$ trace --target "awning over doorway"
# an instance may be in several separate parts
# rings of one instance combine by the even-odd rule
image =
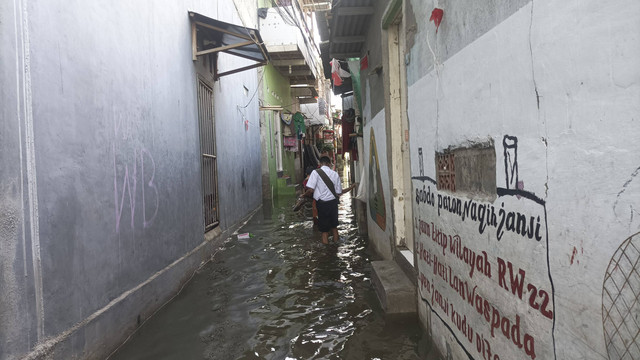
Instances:
[[[270,60],[269,55],[258,30],[232,24],[213,19],[194,12],[189,12],[189,16],[191,20],[192,32],[192,52],[194,62],[200,56],[211,54],[217,54],[222,52],[257,62],[251,65],[238,68],[220,73],[216,71],[215,78],[266,65]]]

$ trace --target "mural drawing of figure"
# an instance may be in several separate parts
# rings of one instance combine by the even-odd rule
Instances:
[[[385,203],[380,171],[376,142],[373,128],[372,127],[370,138],[369,178],[369,184],[372,184],[369,188],[368,201],[370,213],[371,217],[382,230],[385,230],[386,226],[386,216]]]

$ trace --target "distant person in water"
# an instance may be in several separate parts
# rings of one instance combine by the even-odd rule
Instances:
[[[343,192],[340,177],[337,172],[331,169],[331,161],[329,157],[324,156],[319,159],[321,167],[312,172],[306,184],[306,190],[303,196],[313,197],[316,202],[316,206],[318,211],[318,228],[322,234],[322,240],[323,244],[328,244],[328,237],[330,231],[332,233],[334,242],[339,242],[339,236],[337,228],[338,224],[338,209],[339,197]],[[356,184],[344,190],[345,192],[351,190]]]

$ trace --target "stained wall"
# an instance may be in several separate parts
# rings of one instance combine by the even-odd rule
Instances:
[[[639,328],[632,319],[637,298],[636,251],[640,221],[637,210],[640,197],[638,143],[630,140],[640,135],[638,116],[640,108],[640,72],[635,61],[640,53],[640,5],[632,1],[598,2],[594,1],[564,2],[536,0],[515,2],[489,1],[471,5],[448,1],[410,1],[405,7],[407,46],[408,105],[415,237],[418,254],[419,315],[441,352],[449,358],[534,359],[620,358],[627,350],[632,357],[640,356],[633,337]],[[472,167],[465,149],[492,148],[495,154],[495,174],[484,174],[485,178],[495,177],[495,192],[447,188],[439,176],[446,170],[436,160],[436,155],[461,151],[467,158],[461,166]],[[444,18],[436,34],[435,23],[427,21],[435,6],[444,9]]]
[[[27,1],[0,4],[2,16],[0,36],[3,51],[0,57],[2,136],[0,189],[2,214],[0,240],[0,358],[16,358],[26,354],[36,357],[48,354],[55,358],[104,357],[115,343],[163,302],[205,257],[208,243],[204,241],[197,97],[197,64],[192,61],[189,10],[209,17],[255,28],[258,21],[254,11],[243,11],[241,19],[232,1],[204,1],[137,3],[118,1],[102,5],[89,2],[54,1],[43,4]],[[221,231],[230,228],[260,204],[260,138],[257,100],[246,96],[242,84],[253,93],[258,85],[255,69],[213,81],[217,141]],[[221,69],[233,66],[229,59],[220,58]]]

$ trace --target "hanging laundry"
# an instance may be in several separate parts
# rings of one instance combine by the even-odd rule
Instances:
[[[368,55],[365,55],[360,61],[360,70],[362,71],[368,69],[369,66],[368,61]]]
[[[305,120],[304,122],[304,117],[301,112],[297,112],[293,115],[293,119],[295,126],[297,136],[298,134],[298,139],[302,139],[306,131]]]
[[[294,136],[284,136],[283,139],[283,145],[286,151],[296,152],[298,147],[297,138]]]
[[[355,111],[352,109],[347,109],[343,112],[342,121],[342,134],[343,138],[342,143],[343,149],[343,153],[349,152],[351,149],[351,139],[350,134],[354,133],[355,117]]]
[[[281,113],[281,119],[286,125],[290,125],[292,120],[292,114],[287,114]]]
[[[355,127],[356,123],[356,119],[355,110],[351,108],[344,110],[342,120],[342,136],[343,158],[345,153],[349,152],[352,160],[357,160],[357,136],[350,136],[356,133]]]
[[[342,78],[346,78],[351,77],[351,74],[347,71],[341,68],[340,61],[335,58],[331,60],[332,74],[332,78],[334,86],[341,86],[343,82]]]
[[[284,136],[293,136],[295,131],[294,126],[291,125],[293,124],[289,124],[282,127],[282,132]]]

